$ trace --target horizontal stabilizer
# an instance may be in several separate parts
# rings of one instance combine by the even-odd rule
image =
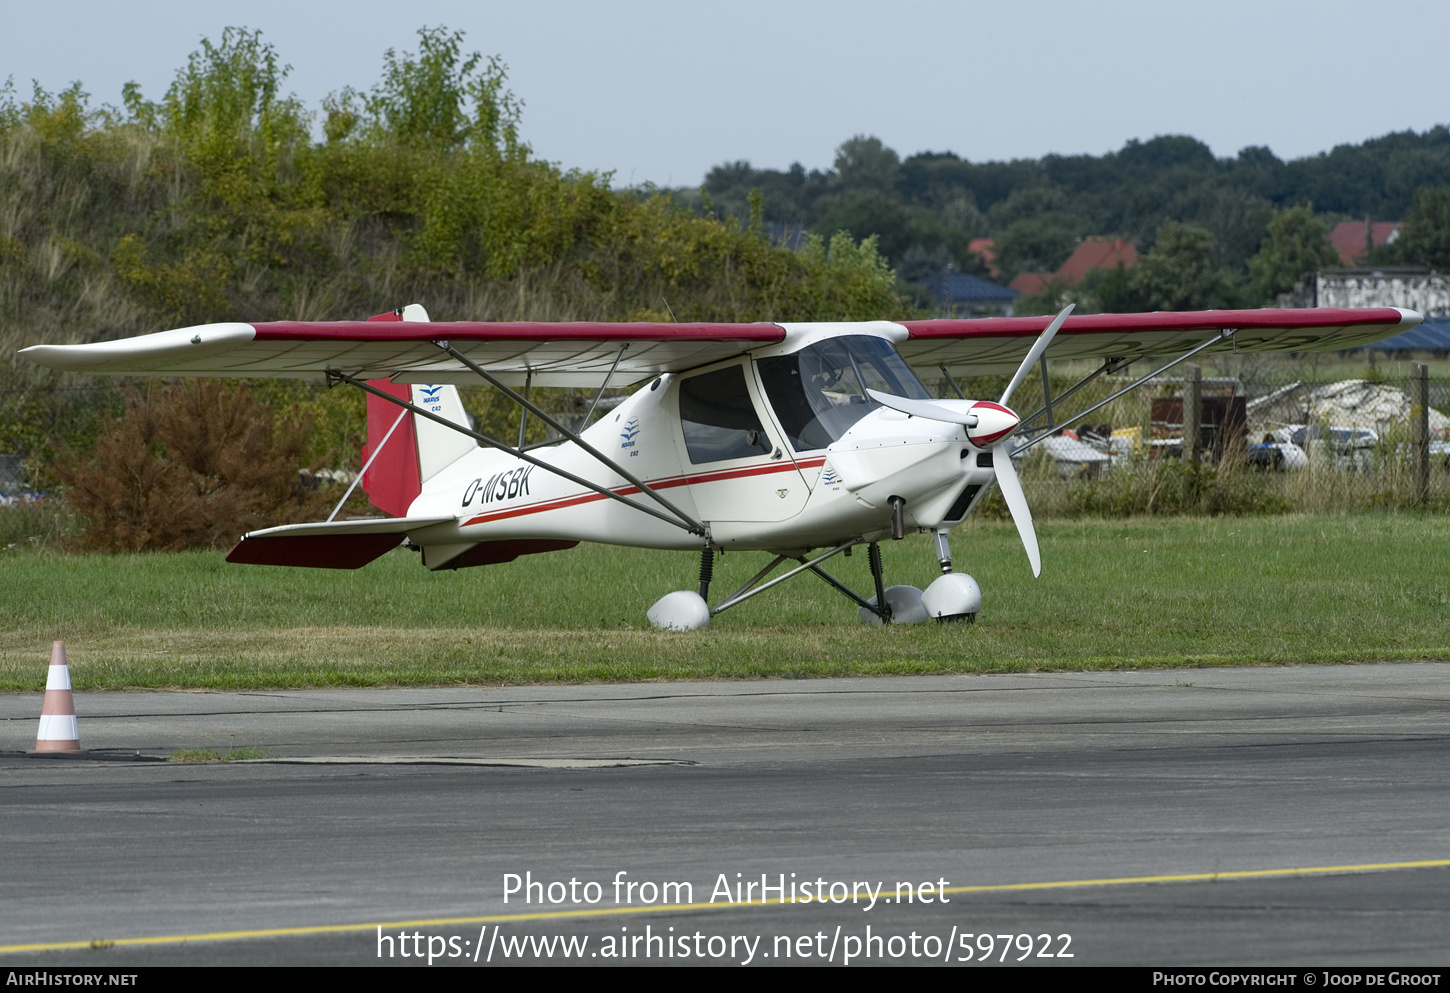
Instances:
[[[506,539],[479,543],[436,569],[447,570],[510,562],[521,556],[571,549],[580,543],[576,540],[524,539]]]
[[[227,562],[321,568],[348,569],[360,568],[398,546],[409,532],[456,520],[452,517],[413,518],[392,518],[279,526],[247,534],[227,555]]]

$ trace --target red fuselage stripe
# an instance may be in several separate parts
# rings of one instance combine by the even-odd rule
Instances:
[[[660,490],[683,486],[818,467],[824,464],[825,458],[814,458],[795,462],[767,463],[692,475],[685,475],[650,481],[651,489]],[[467,526],[566,508],[596,501],[607,499],[603,494],[591,492],[569,497],[558,498],[474,517],[464,522],[463,526]],[[631,486],[617,487],[611,491],[621,496],[628,496],[640,493],[639,487]]]

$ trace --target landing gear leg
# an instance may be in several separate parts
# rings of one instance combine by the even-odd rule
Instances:
[[[712,545],[707,542],[702,550],[701,557],[699,579],[699,594],[702,600],[708,601],[710,583],[712,579],[714,554]]]
[[[870,542],[868,548],[868,558],[875,586],[876,594],[875,603],[880,608],[883,623],[891,623],[891,608],[886,598],[881,557],[878,542]]]
[[[952,572],[951,550],[948,541],[948,530],[942,529],[933,532],[933,539],[941,571],[944,575]]]

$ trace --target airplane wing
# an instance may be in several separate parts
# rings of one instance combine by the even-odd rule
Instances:
[[[1357,347],[1408,331],[1421,323],[1422,317],[1413,311],[1396,308],[1347,309],[1319,308],[1069,315],[1050,345],[1052,359],[1158,356],[1170,357],[1189,350],[1224,329],[1235,329],[1235,336],[1206,351],[1288,352],[1340,350]],[[1029,317],[904,321],[910,337],[896,345],[900,354],[920,370],[945,364],[949,371],[971,374],[1013,373],[1054,316],[1044,315]]]
[[[477,377],[431,343],[442,339],[508,384],[522,387],[527,379],[535,386],[597,388],[618,359],[612,382],[618,385],[731,357],[785,339],[785,330],[774,324],[547,323],[417,322],[400,321],[284,322],[226,323],[171,330],[122,340],[74,345],[37,345],[20,351],[25,357],[59,370],[114,375],[317,379],[332,368],[362,379],[390,378],[397,383],[475,384]]]
[[[722,360],[786,340],[787,328],[807,330],[809,325],[748,324],[411,322],[407,321],[284,322],[211,324],[92,344],[31,346],[19,354],[59,370],[130,376],[164,375],[315,379],[334,369],[364,380],[389,378],[398,383],[476,384],[475,375],[432,343],[442,339],[510,386],[597,388],[618,360],[614,386]],[[1212,350],[1297,352],[1347,349],[1399,334],[1420,324],[1419,314],[1395,308],[1321,309],[1086,314],[1069,317],[1050,347],[1052,358],[1106,358],[1180,354],[1225,328],[1237,329],[1235,337]],[[1048,315],[1032,317],[906,321],[895,324],[907,331],[897,348],[907,360],[924,368],[944,363],[950,370],[978,374],[1013,371],[1052,318]]]

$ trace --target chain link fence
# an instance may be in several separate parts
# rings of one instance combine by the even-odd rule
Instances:
[[[1020,456],[1019,465],[1036,514],[1096,513],[1332,511],[1450,505],[1450,362],[1431,358],[1386,360],[1363,352],[1299,357],[1220,355],[1198,365],[1181,365],[1077,422],[1068,419],[1133,381],[1132,368],[1095,380],[1064,404],[1040,412],[1029,425],[1040,439]],[[1048,370],[1056,394],[1092,371],[1090,364],[1064,365]],[[1044,405],[1040,374],[1017,392],[1018,410]]]

